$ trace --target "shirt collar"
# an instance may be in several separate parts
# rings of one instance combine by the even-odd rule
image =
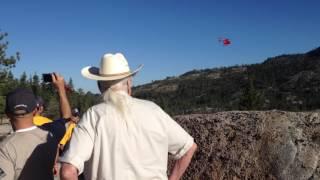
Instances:
[[[20,129],[15,131],[16,132],[25,132],[33,130],[37,128],[36,126],[32,126],[32,127]]]

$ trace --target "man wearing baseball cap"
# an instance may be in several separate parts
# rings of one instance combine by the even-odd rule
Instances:
[[[177,160],[169,177],[170,180],[176,180],[180,179],[188,166],[195,151],[197,146],[191,136],[156,104],[149,101],[135,98],[131,96],[132,77],[140,70],[142,66],[134,71],[130,70],[128,63],[124,56],[120,53],[115,54],[106,54],[101,58],[100,68],[94,67],[87,67],[82,69],[82,75],[90,79],[97,80],[99,89],[103,95],[104,102],[91,107],[83,116],[75,130],[70,142],[69,147],[60,159],[63,163],[62,167],[61,176],[62,180],[73,179],[77,179],[77,175],[83,172],[86,179],[113,180],[152,180],[150,179],[164,180],[168,179],[167,170],[168,152]]]
[[[33,124],[33,118],[36,113],[37,102],[35,96],[31,90],[24,88],[19,88],[10,92],[6,97],[6,106],[5,111],[13,128],[14,132],[1,142],[0,147],[0,180],[25,179],[44,179],[48,180],[53,179],[53,167],[56,156],[58,143],[64,135],[65,131],[65,119],[56,120],[52,123],[48,123],[38,127]],[[65,106],[69,107],[69,104],[66,98],[63,79],[59,76],[56,84],[55,84],[59,94],[63,94],[60,97],[61,109],[71,111]]]

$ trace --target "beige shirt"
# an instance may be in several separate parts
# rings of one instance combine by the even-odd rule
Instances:
[[[132,110],[128,117],[129,120],[124,120],[117,110],[109,103],[102,103],[92,107],[84,114],[79,124],[75,129],[71,139],[69,148],[60,160],[60,161],[69,163],[73,165],[79,170],[79,174],[84,171],[86,179],[95,180],[148,180],[155,179],[163,180],[167,179],[167,167],[168,151],[177,159],[181,158],[193,145],[193,138],[179,125],[158,106],[152,102],[135,98],[131,98],[130,106]]]
[[[38,127],[33,126],[29,128],[19,130],[14,132],[1,142],[0,147],[0,180],[11,180],[15,179],[28,180],[41,180],[45,179],[48,180],[53,179],[53,174],[52,170],[57,150],[57,146],[65,131],[64,122],[60,120],[49,125]]]

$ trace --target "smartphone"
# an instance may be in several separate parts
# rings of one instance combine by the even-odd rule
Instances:
[[[50,73],[46,73],[48,74],[42,74],[42,78],[44,82],[52,82],[52,77]]]

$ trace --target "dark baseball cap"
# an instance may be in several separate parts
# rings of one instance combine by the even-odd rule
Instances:
[[[30,113],[37,107],[37,104],[35,96],[31,90],[24,88],[18,88],[8,93],[6,97],[6,110],[5,108],[6,113],[8,113],[16,115],[22,115]]]

